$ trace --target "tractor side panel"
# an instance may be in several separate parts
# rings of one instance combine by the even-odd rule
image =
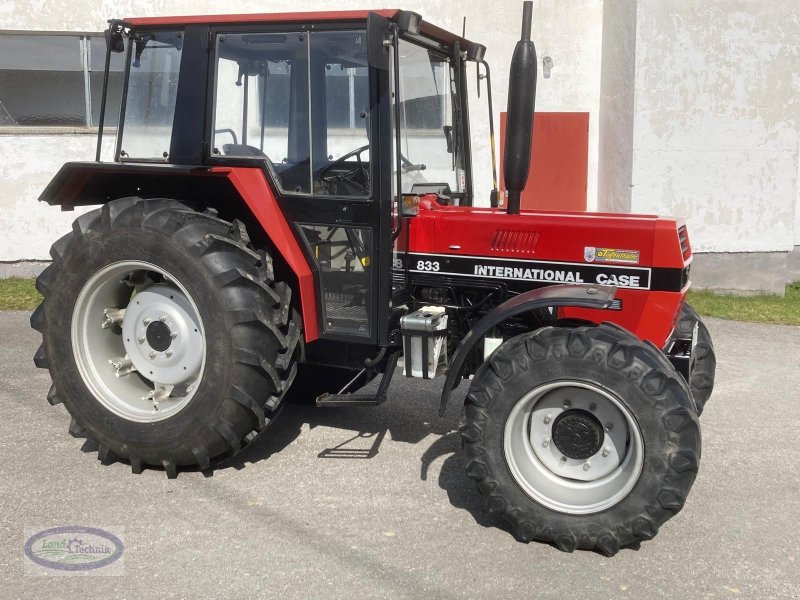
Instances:
[[[295,275],[298,281],[305,340],[309,342],[319,339],[318,314],[313,274],[303,253],[282,212],[262,170],[257,168],[243,167],[213,167],[212,172],[226,175],[240,195]]]
[[[440,205],[434,198],[423,196],[419,215],[409,219],[408,268],[411,280],[423,276],[430,281],[438,275],[456,277],[465,285],[490,282],[505,286],[511,294],[559,283],[579,283],[617,286],[615,305],[606,310],[566,307],[559,308],[559,318],[580,319],[598,323],[608,321],[616,323],[659,347],[663,347],[671,333],[684,301],[691,257],[687,234],[681,221],[644,215],[523,211],[521,215],[510,215],[496,209]],[[622,254],[622,260],[608,260],[600,254],[612,248]]]
[[[641,339],[650,341],[659,348],[663,348],[673,330],[683,305],[685,297],[682,293],[674,292],[627,290],[621,288],[617,290],[616,301],[621,303],[622,310],[601,310],[572,307],[561,307],[558,313],[559,319],[578,319],[590,321],[594,323],[613,322],[632,332]]]

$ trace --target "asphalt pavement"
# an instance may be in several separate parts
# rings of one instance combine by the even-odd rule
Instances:
[[[32,365],[39,336],[28,327],[28,314],[0,312],[0,598],[130,598],[416,598],[800,598],[800,328],[708,320],[718,354],[717,387],[702,417],[703,445],[700,472],[683,511],[663,526],[657,538],[610,558],[587,552],[565,554],[546,544],[521,544],[484,514],[479,496],[462,468],[455,406],[441,419],[437,414],[440,383],[396,378],[387,404],[376,408],[319,409],[289,404],[273,428],[229,464],[207,476],[198,472],[182,473],[173,481],[153,469],[134,476],[126,463],[100,464],[93,448],[67,434],[68,418],[63,406],[51,407],[46,400],[50,376]],[[95,570],[91,577],[27,575],[23,546],[30,531],[64,525],[85,525],[109,530],[124,540],[125,552],[114,577]]]

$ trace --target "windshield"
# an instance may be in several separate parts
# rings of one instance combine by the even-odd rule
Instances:
[[[449,58],[401,39],[399,46],[399,64],[402,189],[403,193],[439,192],[445,195],[458,194],[465,191],[465,177],[461,159],[461,137],[457,118],[453,118],[457,99],[454,71],[451,67]]]

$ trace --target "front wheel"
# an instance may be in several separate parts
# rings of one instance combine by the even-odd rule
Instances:
[[[689,382],[690,388],[698,410],[698,414],[701,414],[713,391],[715,379],[716,363],[715,351],[711,336],[701,317],[689,304],[685,303],[679,320],[676,326],[676,330],[682,337],[690,338],[696,326],[696,342],[693,352],[693,357]]]
[[[602,325],[597,327],[545,328],[512,339],[502,345],[477,372],[469,392],[460,429],[465,452],[466,470],[485,497],[488,510],[505,518],[520,541],[549,541],[565,551],[590,548],[611,556],[621,548],[653,537],[663,523],[681,509],[696,475],[700,454],[700,433],[698,420],[686,384],[656,350],[614,325]]]

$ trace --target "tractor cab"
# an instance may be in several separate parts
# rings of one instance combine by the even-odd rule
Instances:
[[[384,346],[398,323],[398,307],[408,305],[407,273],[392,267],[405,263],[397,248],[404,245],[401,200],[427,194],[448,205],[471,206],[473,197],[466,81],[467,64],[482,61],[485,48],[426,23],[415,13],[398,11],[298,15],[246,15],[235,17],[151,18],[112,21],[109,29],[110,49],[124,56],[125,74],[114,161],[129,168],[139,165],[201,165],[213,172],[228,168],[257,168],[265,174],[269,193],[290,225],[294,237],[312,267],[318,312],[315,327],[321,338]]]

